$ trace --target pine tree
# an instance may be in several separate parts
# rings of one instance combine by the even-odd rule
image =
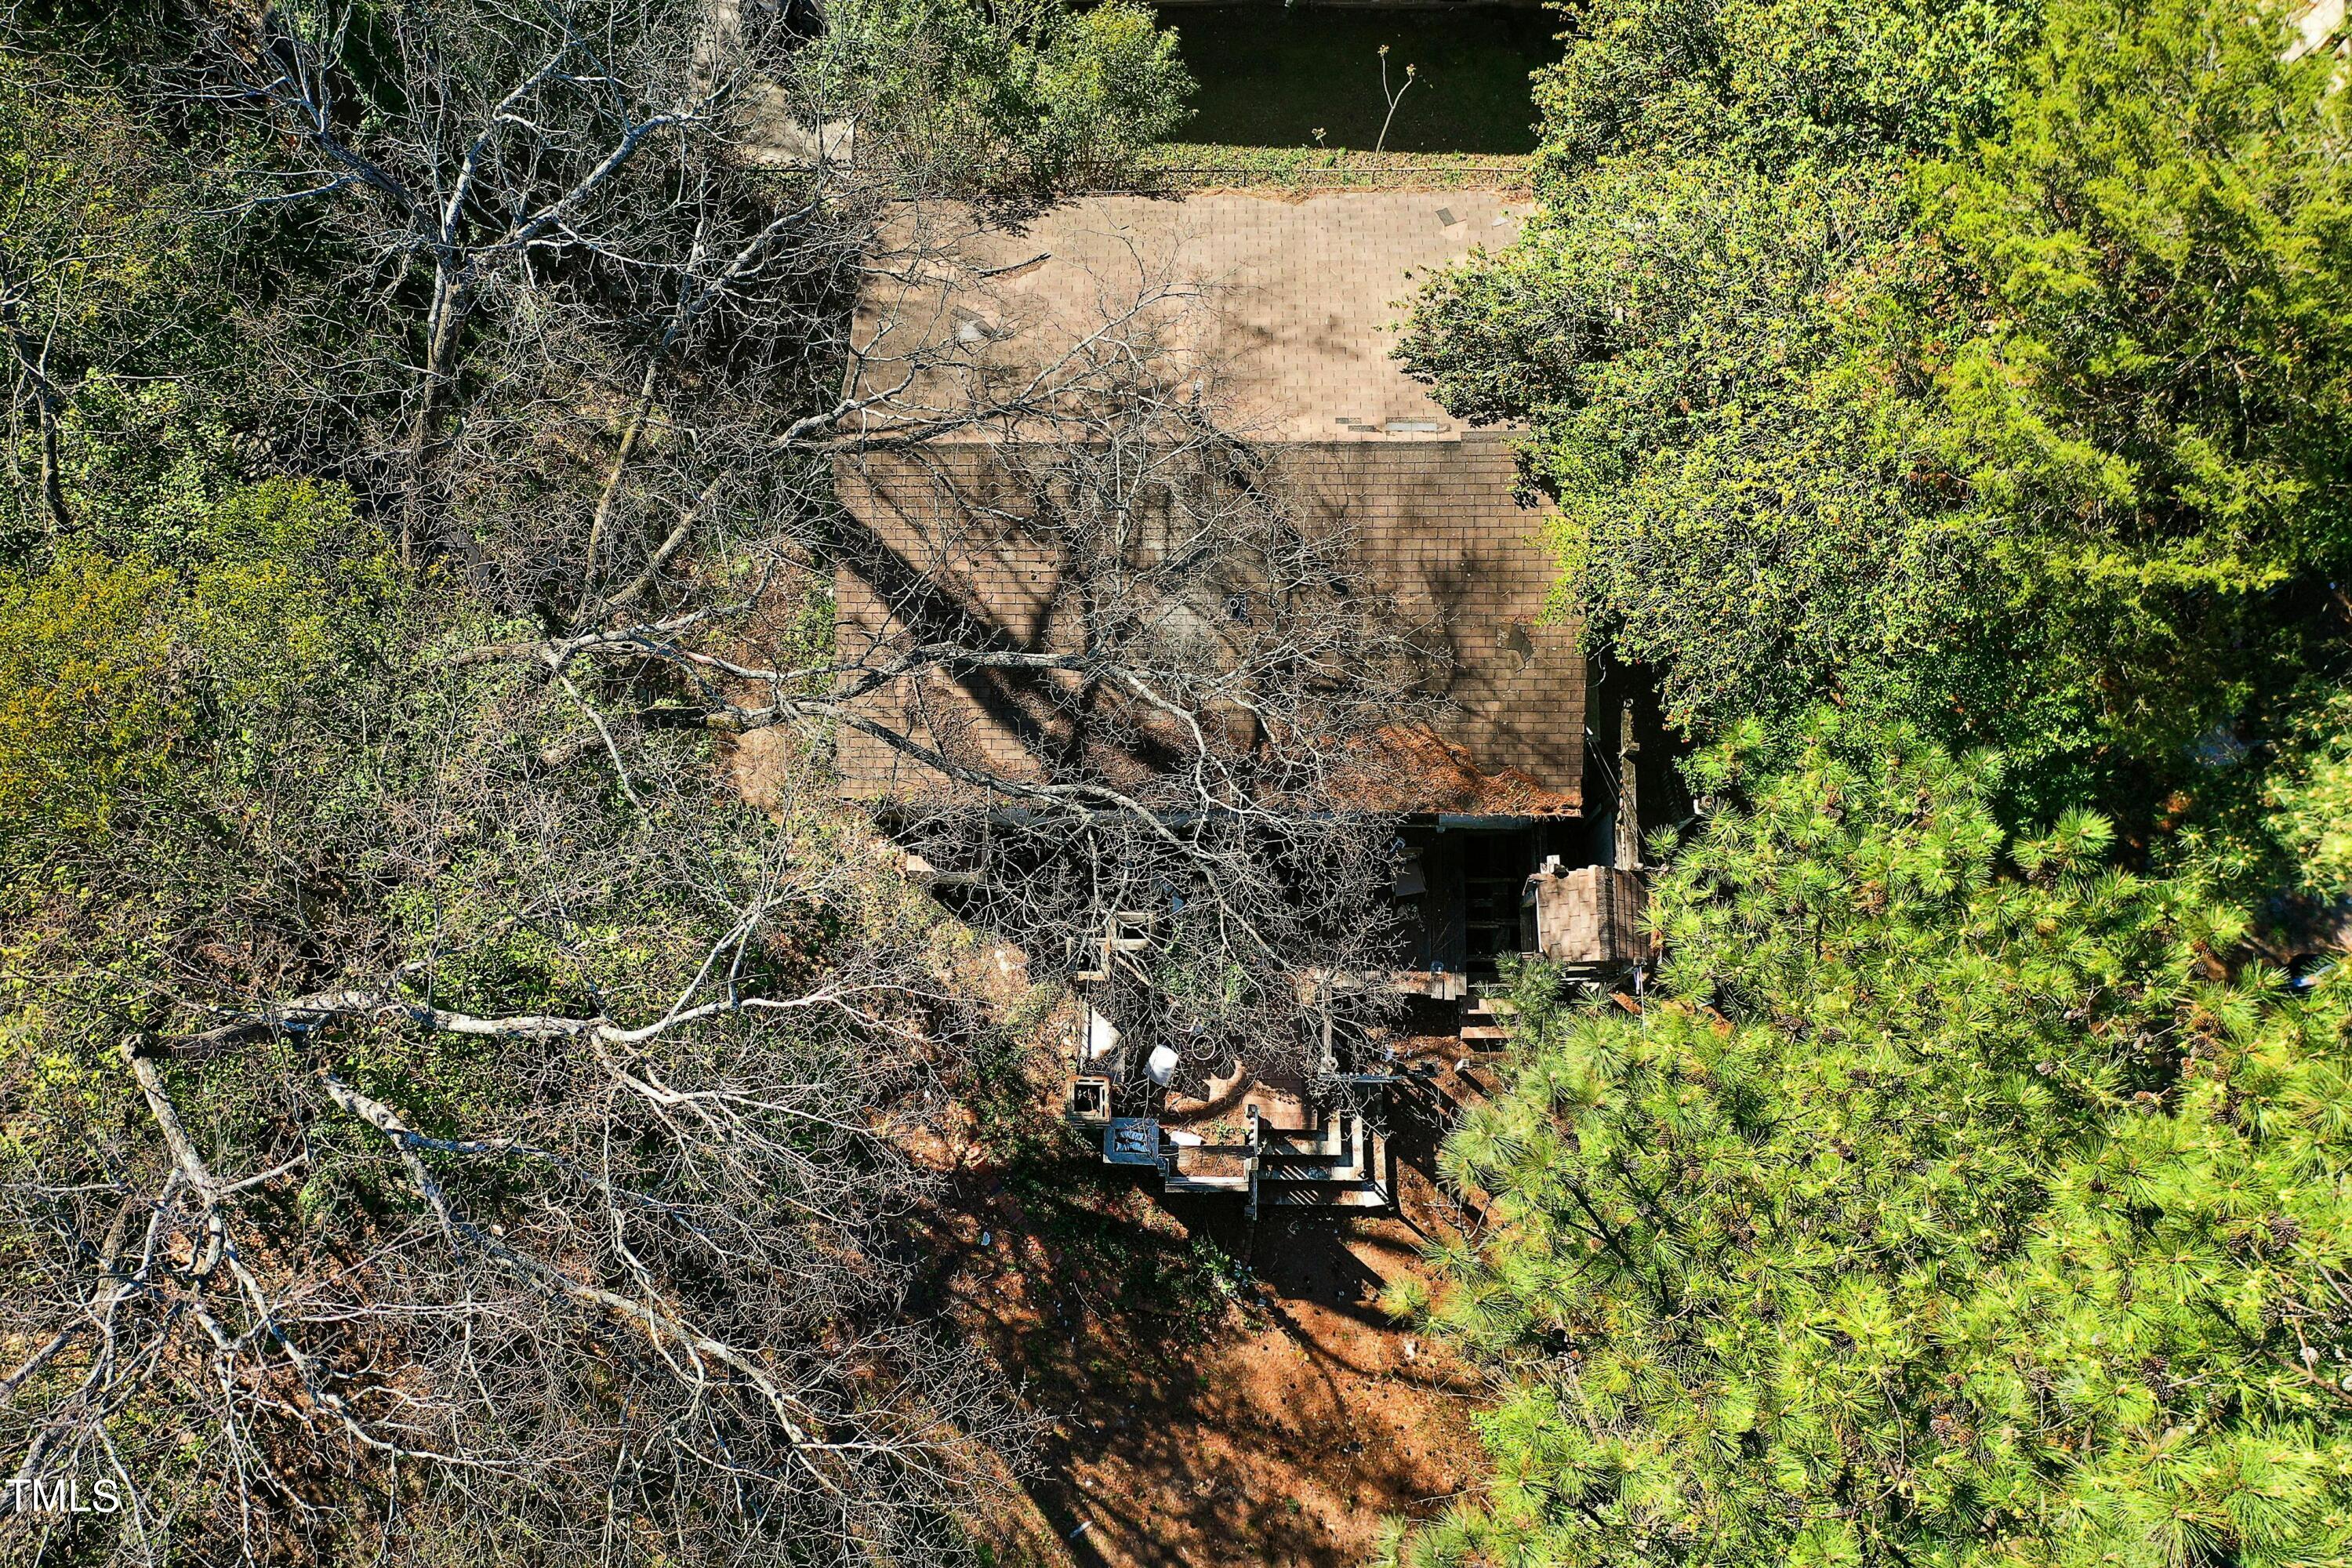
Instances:
[[[1655,890],[1667,961],[1643,1012],[1555,1003],[1552,976],[1522,977],[1530,1041],[1501,1096],[1469,1113],[1444,1152],[1449,1178],[1486,1199],[1484,1247],[1447,1253],[1430,1322],[1509,1373],[1514,1389],[1483,1423],[1496,1468],[1491,1491],[1402,1548],[1412,1563],[2298,1563],[2344,1562],[2352,1536],[2352,1106],[2344,986],[2221,968],[2244,923],[2188,886],[2109,868],[2109,826],[2075,811],[2038,835],[2006,835],[1991,807],[1997,764],[1819,713],[1783,741],[1750,724],[1696,764],[1694,781],[1717,805]]]

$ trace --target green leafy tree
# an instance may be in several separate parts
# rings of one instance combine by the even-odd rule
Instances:
[[[1914,405],[1887,399],[1881,418],[1910,453],[1950,473],[1968,509],[1982,517],[2015,620],[2011,642],[2036,655],[2046,675],[2098,697],[2102,723],[2139,755],[2173,746],[2299,675],[2336,634],[2326,584],[2352,557],[2346,426],[2352,411],[2352,179],[2335,153],[2347,129],[2337,59],[2293,48],[2292,10],[2171,0],[2137,7],[2061,6],[1995,137],[1915,175],[1927,235],[1947,253],[1964,331],[1908,331],[1884,370],[1919,374],[1928,390]]]
[[[1471,418],[1530,419],[1536,433],[1522,458],[1528,479],[1558,502],[1552,535],[1570,603],[1621,652],[1660,667],[1671,710],[1691,723],[1802,705],[1834,669],[1849,686],[1905,685],[1924,631],[1974,595],[1983,553],[1968,530],[1923,527],[1904,479],[1854,464],[1852,455],[1871,438],[1865,409],[1823,383],[1849,345],[1853,325],[1819,303],[1901,232],[1902,203],[1883,165],[1769,175],[1705,159],[1667,164],[1626,158],[1570,181],[1517,246],[1468,266],[1423,300],[1403,347],[1451,409]]]
[[[1754,711],[1790,711],[1827,691],[2006,752],[2019,785],[2048,806],[2091,793],[2132,813],[2195,779],[2189,744],[2219,723],[2261,725],[2341,627],[2328,588],[2352,551],[2344,528],[2347,247],[2340,62],[2294,48],[2289,6],[2063,0],[2041,17],[1965,10],[1910,52],[1882,48],[1895,21],[1809,27],[1775,8],[1610,7],[1573,42],[1547,130],[1554,149],[1538,216],[1511,251],[1476,258],[1428,291],[1400,352],[1464,415],[1529,421],[1528,478],[1558,500],[1563,598],[1622,654],[1659,668],[1674,713],[1704,728]],[[1910,133],[1867,110],[1910,97],[1929,107]]]
[[[156,614],[165,580],[149,567],[81,558],[30,580],[0,578],[0,853],[35,859],[58,842],[102,834],[126,785],[168,766],[173,712],[158,679],[168,658],[168,637]]]
[[[852,0],[827,10],[823,73],[844,95],[868,99],[891,143],[928,173],[952,184],[1045,191],[1114,171],[1181,124],[1193,85],[1176,53],[1176,33],[1160,27],[1150,8],[1124,0],[1077,9],[1059,0],[1020,0],[1009,5],[982,5],[971,0]]]
[[[0,55],[0,352],[8,368],[6,451],[14,516],[0,521],[0,551],[26,549],[44,528],[68,531],[78,525],[69,473],[83,459],[73,450],[78,394],[84,381],[118,373],[165,374],[219,361],[232,307],[218,276],[238,265],[221,226],[200,216],[187,149],[133,112],[118,86],[81,59],[27,50]]]
[[[1563,180],[1603,161],[1624,156],[1725,157],[1737,167],[1782,171],[1803,162],[1843,162],[1950,145],[1981,131],[1996,114],[2009,79],[2008,64],[2032,36],[2036,0],[1875,0],[1829,8],[1795,0],[1599,0],[1591,5],[1560,7],[1569,24],[1570,47],[1560,61],[1536,74],[1537,97],[1546,124],[1541,165],[1550,178]]]
[[[1483,1428],[1496,1465],[1491,1492],[1403,1545],[1413,1563],[2300,1563],[2338,1562],[2352,1541],[2352,1212],[2340,1179],[2352,1138],[2343,1108],[2352,1012],[2338,977],[2298,993],[2260,969],[2227,978],[2219,962],[2246,926],[2187,886],[2108,869],[2105,821],[2071,811],[2042,833],[2005,834],[1992,810],[1996,767],[1826,712],[1779,740],[1751,723],[1692,769],[1714,805],[1655,889],[1665,963],[1638,1018],[1612,1006],[1561,1005],[1540,973],[1521,987],[1533,1037],[1498,1097],[1469,1112],[1444,1152],[1449,1177],[1486,1197],[1484,1244],[1448,1251],[1429,1320],[1511,1377]]]
[[[1818,7],[1622,0],[1577,16],[1563,61],[1538,78],[1546,139],[1538,163],[1538,209],[1514,247],[1474,257],[1423,292],[1398,352],[1449,407],[1469,418],[1528,421],[1527,478],[1558,503],[1563,601],[1622,653],[1659,668],[1672,713],[1690,724],[1803,705],[1831,680],[1897,710],[1916,704],[1921,677],[1950,676],[1955,630],[1985,598],[1982,540],[1923,509],[1912,474],[1855,461],[1873,441],[1868,405],[1835,376],[1874,331],[1874,301],[1917,272],[1903,246],[1911,219],[1902,161],[1962,142],[1993,120],[2032,29],[2032,5]]]

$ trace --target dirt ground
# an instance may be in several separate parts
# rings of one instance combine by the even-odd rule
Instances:
[[[1085,1142],[1045,1121],[1010,1160],[969,1162],[957,1174],[959,1200],[930,1243],[940,1261],[926,1285],[927,1305],[994,1355],[1034,1411],[1053,1420],[1024,1486],[976,1510],[1004,1568],[1139,1568],[1143,1565],[1264,1564],[1340,1568],[1372,1558],[1390,1519],[1429,1519],[1479,1475],[1481,1453],[1471,1421],[1482,1400],[1479,1384],[1439,1348],[1393,1323],[1376,1303],[1385,1284],[1423,1268],[1419,1248],[1452,1232],[1454,1212],[1431,1182],[1431,1130],[1401,1123],[1395,1143],[1402,1213],[1383,1219],[1244,1221],[1238,1198],[1167,1197],[1129,1172],[1103,1166]]]

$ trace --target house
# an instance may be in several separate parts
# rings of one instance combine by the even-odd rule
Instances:
[[[834,584],[837,664],[865,669],[908,639],[911,584],[939,603],[919,611],[980,626],[1011,649],[1055,646],[1060,573],[1051,549],[1001,521],[1023,511],[1025,451],[1052,440],[1038,388],[1059,374],[1080,403],[1089,365],[1148,358],[1156,382],[1213,410],[1217,424],[1277,461],[1307,525],[1344,530],[1354,567],[1433,644],[1434,721],[1396,742],[1381,805],[1402,818],[1391,886],[1407,933],[1391,977],[1400,989],[1459,1005],[1504,956],[1538,948],[1603,966],[1638,957],[1638,886],[1612,876],[1610,766],[1587,745],[1591,680],[1575,628],[1546,615],[1557,567],[1542,539],[1544,514],[1520,500],[1510,430],[1464,428],[1390,357],[1401,302],[1432,268],[1513,236],[1524,205],[1496,193],[1371,191],[1280,199],[1209,192],[1177,200],[1117,195],[1074,201],[1013,223],[974,212],[869,269],[848,391],[863,441],[836,462],[835,491],[865,549],[843,551]],[[859,695],[866,729],[844,731],[836,762],[846,791],[885,808],[956,786],[925,754],[1016,775],[1040,747],[1072,743],[1023,703],[1022,676],[986,668],[955,677],[909,675]],[[1372,1133],[1317,1115],[1284,1129],[1252,1127],[1247,1144],[1202,1145],[1235,1167],[1202,1180],[1291,1179],[1339,1191],[1378,1163]],[[1079,1114],[1106,1124],[1106,1158],[1178,1168],[1158,1118],[1114,1117],[1110,1079],[1090,1079],[1085,1047],[1078,1051]],[[1614,707],[1601,731],[1614,755]]]

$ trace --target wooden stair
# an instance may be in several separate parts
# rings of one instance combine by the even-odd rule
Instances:
[[[1227,1175],[1190,1175],[1172,1172],[1163,1175],[1162,1192],[1172,1195],[1218,1194],[1247,1194],[1251,1179],[1247,1174]]]
[[[1253,1143],[1176,1145],[1161,1157],[1162,1192],[1171,1194],[1247,1194],[1256,1152]]]
[[[1465,1000],[1458,1034],[1463,1042],[1479,1053],[1499,1052],[1515,1037],[1517,1008],[1506,998],[1476,993]]]
[[[1396,1210],[1394,1163],[1385,1137],[1359,1112],[1335,1110],[1312,1129],[1269,1127],[1251,1104],[1246,1142],[1207,1144],[1165,1131],[1154,1119],[1114,1118],[1103,1127],[1103,1158],[1112,1165],[1140,1165],[1155,1171],[1165,1195],[1235,1195],[1244,1198],[1248,1218],[1271,1209],[1294,1214],[1385,1214]]]
[[[1247,1215],[1254,1219],[1265,1211],[1373,1214],[1391,1211],[1395,1205],[1393,1166],[1385,1139],[1355,1112],[1332,1112],[1318,1128],[1296,1130],[1268,1128],[1259,1121],[1253,1106],[1251,1115],[1252,1141],[1257,1152],[1252,1163]]]

